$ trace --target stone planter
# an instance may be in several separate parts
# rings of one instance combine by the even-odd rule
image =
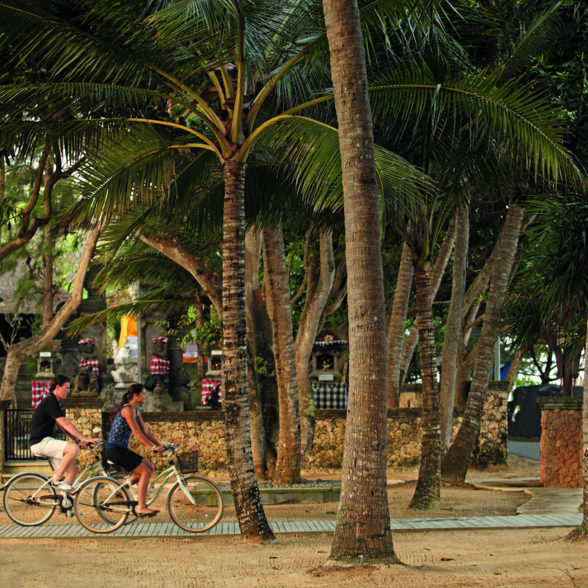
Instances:
[[[328,502],[338,502],[340,498],[341,486],[341,482],[335,482],[319,487],[282,487],[278,488],[264,487],[260,487],[261,500],[263,505],[295,504],[303,502],[313,502],[317,503]],[[216,504],[215,498],[213,492],[202,490],[195,493],[196,502],[199,504],[213,506]],[[234,506],[233,497],[230,489],[222,488],[223,501],[225,506]]]

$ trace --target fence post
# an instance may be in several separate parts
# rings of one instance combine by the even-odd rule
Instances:
[[[2,481],[3,468],[4,466],[6,449],[5,428],[5,411],[9,408],[11,404],[11,400],[0,401],[0,484]]]

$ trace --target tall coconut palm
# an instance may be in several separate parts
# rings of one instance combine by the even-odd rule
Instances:
[[[3,26],[0,41],[16,62],[33,58],[47,69],[44,80],[29,84],[7,84],[0,88],[0,114],[25,110],[33,120],[38,109],[50,103],[68,113],[65,122],[51,123],[63,133],[99,125],[125,127],[127,134],[147,125],[158,129],[159,144],[154,143],[149,165],[137,159],[130,164],[137,177],[120,195],[104,190],[109,197],[96,204],[112,210],[116,200],[122,208],[129,192],[137,205],[161,201],[162,183],[169,187],[178,167],[184,167],[187,184],[209,166],[217,166],[223,181],[223,302],[226,409],[232,485],[243,535],[254,540],[273,540],[262,514],[249,447],[243,282],[244,228],[243,197],[246,170],[252,156],[271,150],[291,159],[302,172],[301,191],[318,193],[325,201],[340,198],[340,168],[336,129],[298,114],[303,110],[312,116],[334,101],[323,60],[326,39],[316,0],[303,3],[248,2],[244,0],[154,2],[146,7],[140,0],[67,3],[49,5],[33,0],[4,0],[0,5]],[[540,119],[547,110],[521,93],[498,92],[483,76],[465,76],[441,86],[453,106],[460,102],[471,118],[475,109],[494,120],[484,131],[514,139],[532,158],[541,152],[548,171],[567,164],[566,155],[554,139],[553,118]],[[380,78],[371,89],[379,114],[418,115],[440,91],[438,81],[419,68],[405,68]],[[383,209],[403,210],[402,204],[418,198],[414,172],[389,154],[376,150],[380,165],[388,169],[375,180],[393,196]],[[361,17],[365,23],[393,22],[397,30],[407,7],[399,1],[362,2]],[[151,174],[163,181],[152,181]]]
[[[578,350],[585,349],[584,368],[586,373],[588,353],[588,247],[585,237],[588,224],[588,209],[583,194],[574,194],[566,196],[558,196],[546,201],[533,200],[529,203],[528,212],[536,217],[533,224],[527,231],[530,240],[526,249],[525,268],[521,270],[513,293],[520,301],[522,311],[533,313],[536,319],[547,329],[555,329],[564,334],[570,345]],[[584,377],[583,423],[583,520],[579,534],[585,533],[588,526],[588,378]],[[536,335],[535,321],[519,321],[513,325],[518,329],[517,338],[522,344]]]

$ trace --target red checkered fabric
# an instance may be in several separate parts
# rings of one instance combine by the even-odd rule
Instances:
[[[170,361],[156,356],[152,356],[151,360],[150,369],[150,374],[164,375],[169,374],[170,368]]]
[[[201,405],[207,405],[210,399],[213,390],[216,385],[221,383],[220,381],[208,380],[202,380],[202,388]],[[222,388],[219,387],[219,393],[218,397],[219,401],[222,401]]]
[[[36,408],[38,405],[49,392],[49,387],[50,383],[42,381],[32,381],[32,400],[31,404],[32,408]]]
[[[154,343],[155,342],[164,342],[162,343],[168,342],[168,337],[162,336],[160,337],[155,337],[152,339]]]
[[[98,359],[94,358],[88,359],[82,359],[79,363],[79,367],[84,368],[88,368],[96,377],[100,374],[99,368],[99,364]]]
[[[78,344],[95,344],[95,340],[93,339],[80,339],[78,342]]]

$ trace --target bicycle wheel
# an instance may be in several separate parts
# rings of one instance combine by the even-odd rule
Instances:
[[[43,524],[50,519],[60,502],[60,497],[54,488],[47,484],[48,478],[41,474],[32,472],[17,475],[12,478],[4,490],[3,503],[5,512],[13,522],[23,526],[35,526]]]
[[[220,521],[224,510],[222,495],[219,489],[208,479],[196,476],[190,476],[183,479],[184,490],[179,481],[171,488],[167,498],[167,506],[171,517],[175,524],[188,532],[197,533],[206,531],[212,528]],[[186,492],[196,500],[194,505],[187,496]]]
[[[95,533],[109,533],[120,527],[126,520],[132,504],[125,489],[114,479],[106,477],[97,477],[84,482],[76,494],[74,505],[74,511],[80,523],[87,529]]]

